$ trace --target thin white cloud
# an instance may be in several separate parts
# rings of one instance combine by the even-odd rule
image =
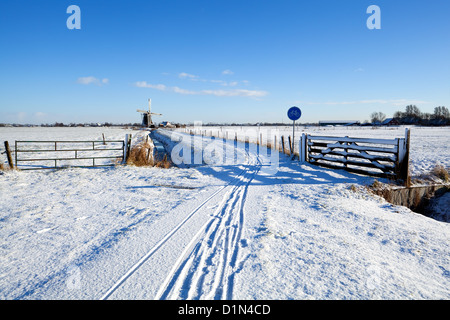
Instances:
[[[77,83],[81,84],[86,85],[94,84],[100,86],[104,84],[108,84],[109,83],[109,79],[107,78],[99,79],[95,77],[91,76],[87,76],[89,77],[80,77],[77,79]]]
[[[213,83],[217,83],[223,86],[227,86],[232,87],[236,86],[240,83],[237,81],[229,81],[229,82],[221,80],[209,80],[209,82]],[[247,84],[249,83],[246,81],[241,81],[242,83]]]
[[[227,86],[232,87],[236,86],[240,83],[246,85],[250,84],[248,80],[236,81],[237,80],[229,81],[214,79],[205,79],[200,77],[200,76],[183,72],[182,73],[178,73],[178,78],[181,79],[187,79],[191,81],[197,82],[214,83],[219,84],[223,86]],[[230,70],[225,70],[221,73],[224,75],[233,75],[234,73]],[[168,75],[170,74],[166,73],[164,74]]]
[[[168,88],[165,85],[161,84],[149,84],[145,81],[139,81],[134,84],[136,87],[145,88],[150,88],[162,91],[164,91]]]
[[[82,77],[78,78],[77,82],[80,84],[87,85],[93,83],[94,83],[99,80],[98,79],[94,77]]]
[[[238,82],[236,81],[233,81],[229,82],[225,85],[233,87],[238,85]]]
[[[179,73],[178,77],[182,79],[188,78],[189,79],[196,79],[199,77],[196,75],[190,74],[182,72],[183,73]]]
[[[174,87],[168,87],[162,84],[150,84],[145,81],[137,81],[134,85],[141,88],[148,88],[155,89],[161,91],[167,91],[187,95],[212,95],[222,97],[226,96],[230,97],[235,96],[245,97],[260,98],[266,96],[268,92],[260,90],[235,89],[231,90],[203,90],[195,91],[181,88],[176,86]]]
[[[198,94],[196,91],[192,91],[190,90],[184,89],[177,87],[172,87],[171,90],[172,91],[176,93],[189,95],[193,95]]]
[[[203,94],[219,96],[238,96],[247,97],[260,98],[265,96],[269,93],[268,92],[259,90],[257,90],[235,89],[231,90],[203,90],[199,93]]]

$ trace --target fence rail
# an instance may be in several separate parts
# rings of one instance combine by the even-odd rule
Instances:
[[[15,167],[24,170],[53,169],[68,167],[101,167],[112,166],[116,163],[112,161],[105,163],[105,160],[117,159],[118,163],[125,161],[130,142],[131,135],[124,140],[87,140],[79,141],[71,140],[49,141],[29,140],[15,141],[14,153],[15,155]],[[74,161],[79,165],[71,165]],[[24,163],[31,163],[28,167]],[[85,163],[80,165],[80,161]],[[102,163],[98,162],[102,159]]]

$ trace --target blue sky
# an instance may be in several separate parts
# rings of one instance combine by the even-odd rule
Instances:
[[[409,104],[415,104],[424,112],[432,112],[435,106],[450,106],[450,0],[418,1],[391,0],[387,1],[372,0],[310,1],[291,0],[125,1],[1,0],[0,5],[0,123],[109,122],[140,122],[140,116],[135,110],[147,108],[147,99],[152,98],[152,110],[164,114],[155,120],[179,122],[288,122],[286,114],[289,107],[296,105],[302,109],[301,122],[313,122],[321,120],[367,120],[373,111],[382,111],[389,117]],[[69,5],[78,5],[81,10],[81,30],[69,30],[65,22],[70,16],[66,11]],[[366,11],[371,4],[381,8],[381,29],[370,30],[365,23],[370,16]]]

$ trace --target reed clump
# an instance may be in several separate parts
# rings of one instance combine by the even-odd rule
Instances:
[[[140,143],[132,147],[128,158],[127,159],[127,164],[141,167],[142,166],[154,166],[154,164],[153,145],[147,142],[143,142],[145,143]]]
[[[170,159],[169,161],[166,154],[163,158],[164,159],[158,160],[155,158],[154,145],[148,141],[136,144],[131,149],[127,162],[128,165],[132,165],[140,167],[154,167],[167,169],[173,166],[172,165]]]

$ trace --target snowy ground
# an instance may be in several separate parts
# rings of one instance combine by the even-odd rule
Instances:
[[[258,155],[253,148],[246,152],[243,144],[225,146],[236,150],[237,162],[224,164],[213,160],[217,153],[209,152],[209,165],[166,169],[120,166],[112,168],[66,169],[57,171],[7,172],[0,177],[0,299],[450,299],[450,224],[431,219],[404,208],[390,205],[380,198],[369,194],[363,186],[373,182],[372,178],[290,161],[281,154],[275,171],[269,170],[271,158],[263,147]],[[426,135],[426,141],[436,141],[435,145],[424,143],[418,158],[412,158],[418,171],[427,169],[435,160],[449,166],[448,131],[430,131],[413,137],[412,147]],[[105,128],[62,128],[49,133],[50,128],[0,128],[1,140],[23,139],[16,130],[24,130],[23,135],[45,140],[44,135],[65,139],[73,132],[80,139],[100,138]],[[139,136],[144,132],[115,129],[107,135],[121,140],[126,132]],[[206,148],[211,141],[207,138],[200,148]],[[435,150],[431,156],[426,150]]]

